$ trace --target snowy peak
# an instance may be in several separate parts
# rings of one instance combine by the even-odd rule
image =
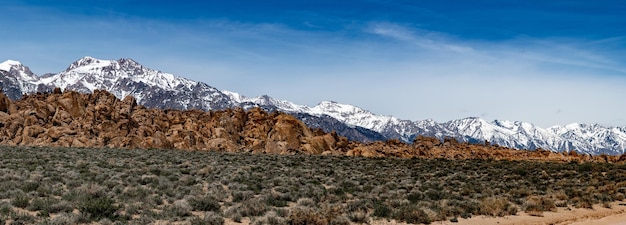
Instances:
[[[481,118],[475,117],[470,117],[462,119],[450,121],[445,124],[445,127],[456,133],[466,136],[478,139],[487,140],[491,140],[501,135],[511,135],[514,133],[507,129],[492,124]]]
[[[494,120],[493,123],[495,125],[503,128],[510,129],[514,129],[519,126],[518,123],[519,122],[515,122],[506,120]]]
[[[72,63],[64,72],[65,73],[75,72],[76,73],[103,73],[115,71],[119,71],[118,75],[124,75],[128,76],[137,75],[143,75],[150,72],[159,72],[148,68],[144,68],[143,66],[132,59],[128,58],[122,58],[118,60],[101,60],[88,56],[80,59]]]
[[[142,68],[143,66],[137,62],[130,58],[122,58],[118,60],[117,59],[117,63],[123,68]]]
[[[102,60],[87,56],[80,59],[72,63],[65,71],[55,75],[41,79],[41,83],[57,86],[64,89],[70,87],[76,90],[86,92],[92,91],[96,89],[104,89],[113,93],[118,97],[122,98],[128,94],[133,93],[133,90],[125,91],[115,90],[121,86],[126,86],[130,84],[136,84],[142,86],[150,86],[165,89],[188,88],[198,83],[187,79],[158,71],[145,67],[133,60],[128,58],[124,58],[117,60]]]
[[[26,66],[24,66],[21,62],[12,60],[7,60],[7,61],[0,63],[0,70],[5,71],[11,74],[12,74],[18,78],[25,81],[32,81],[37,80],[37,76],[33,74],[31,70]]]
[[[310,113],[317,115],[327,115],[350,125],[363,127],[369,129],[379,132],[383,131],[388,124],[393,121],[399,120],[390,116],[385,116],[377,115],[361,108],[355,106],[344,104],[339,103],[332,101],[323,101],[311,109]]]
[[[271,97],[266,95],[262,95],[254,98],[247,99],[248,102],[251,102],[257,105],[264,106],[272,106],[277,108],[281,111],[293,113],[298,113],[307,112],[309,111],[309,107],[302,105],[295,104],[291,102],[277,99]]]
[[[34,83],[40,78],[31,72],[29,68],[18,61],[8,60],[0,63],[0,88],[4,94],[5,94],[11,99],[19,99],[23,94],[28,93],[39,91],[38,86]]]
[[[355,106],[345,104],[341,104],[333,101],[323,101],[311,109],[314,111],[336,114],[340,116],[348,116],[358,114],[373,114],[370,112]]]
[[[569,135],[588,136],[596,134],[594,133],[602,132],[608,130],[608,129],[604,127],[597,124],[585,124],[573,123],[565,126],[554,126],[549,128],[548,130],[552,131],[554,133],[561,135]]]
[[[0,64],[0,70],[1,70],[5,71],[10,72],[11,69],[15,67],[18,67],[22,66],[21,62],[12,60],[8,60],[1,63]]]
[[[77,68],[87,66],[96,63],[100,63],[99,60],[89,56],[86,56],[70,64],[70,66],[64,71],[67,72],[68,72]]]
[[[520,133],[530,134],[538,132],[547,132],[547,130],[538,127],[530,123],[518,121],[496,120],[495,120],[491,123],[498,127],[515,132]]]
[[[98,59],[88,56],[86,56],[72,63],[64,72],[66,73],[70,72],[85,73],[92,72],[96,72],[100,70],[105,70],[109,71],[116,70],[123,71],[127,73],[132,72],[143,72],[143,66],[135,61],[129,58],[124,58],[117,60],[104,60]]]

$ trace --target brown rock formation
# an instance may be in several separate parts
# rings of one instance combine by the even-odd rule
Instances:
[[[420,136],[411,145],[395,140],[365,144],[349,141],[333,132],[325,133],[319,129],[311,130],[304,123],[289,115],[277,112],[268,113],[258,108],[245,111],[240,108],[206,112],[198,110],[185,111],[148,109],[137,104],[134,98],[129,96],[121,100],[106,91],[96,91],[91,94],[81,94],[70,91],[63,93],[58,88],[52,93],[39,93],[25,96],[20,100],[11,102],[4,94],[0,93],[0,144],[9,145],[84,147],[176,149],[283,154],[304,154],[341,155],[371,157],[394,157],[409,158],[413,157],[463,159],[477,158],[488,159],[569,161],[626,162],[626,156],[595,156],[581,155],[574,152],[566,153],[557,153],[545,150],[525,151],[490,145],[487,141],[482,145],[460,143],[450,137],[442,140]]]
[[[137,105],[135,99],[129,96],[121,101],[107,91],[96,91],[92,94],[81,94],[70,91],[63,93],[59,89],[52,93],[40,93],[26,96],[21,100],[11,102],[4,94],[0,94],[0,143],[11,145],[82,147],[141,148],[153,148],[226,151],[231,152],[250,152],[283,154],[295,153],[320,154],[328,150],[335,154],[343,154],[346,150],[348,139],[332,134],[313,132],[300,121],[291,116],[281,113],[268,113],[258,108],[247,111],[240,109],[231,109],[223,111],[207,112],[196,110],[187,111],[150,109]]]

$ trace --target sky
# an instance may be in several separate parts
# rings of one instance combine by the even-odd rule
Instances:
[[[102,59],[131,58],[145,66],[211,85],[219,89],[237,92],[250,97],[265,94],[280,99],[311,106],[325,100],[354,105],[376,113],[411,120],[433,119],[440,122],[474,116],[490,120],[496,119],[528,122],[544,127],[574,123],[596,123],[607,126],[626,126],[626,5],[619,1],[548,1],[488,0],[466,1],[375,0],[315,1],[270,0],[262,1],[145,1],[123,0],[64,1],[48,0],[2,0],[0,4],[0,33],[0,61],[17,59],[39,75],[63,71],[74,61],[86,56]]]

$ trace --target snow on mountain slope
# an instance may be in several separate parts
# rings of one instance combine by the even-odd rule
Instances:
[[[363,109],[350,105],[328,101],[324,101],[307,111],[305,107],[300,107],[299,110],[316,115],[327,115],[352,126],[359,126],[379,132],[388,138],[395,138],[405,141],[410,142],[418,135],[432,136],[442,138],[448,136],[464,141],[475,142],[482,142],[486,140],[493,144],[520,149],[535,149],[539,148],[557,151],[576,151],[591,154],[621,154],[626,153],[626,128],[607,128],[597,125],[569,125],[564,127],[545,129],[526,122],[499,120],[490,122],[480,118],[472,117],[449,121],[444,123],[438,123],[432,120],[413,121],[403,120],[390,116],[377,115]],[[280,109],[289,112],[291,109]]]
[[[315,114],[321,115],[322,114],[330,116],[348,124],[362,127],[376,131],[381,132],[386,125],[398,119],[388,116],[383,116],[374,114],[366,110],[350,105],[329,101],[322,101],[317,105],[310,109],[310,113]]]
[[[73,63],[64,71],[54,76],[43,78],[38,82],[44,84],[51,85],[65,89],[69,87],[75,90],[87,92],[91,92],[96,89],[103,89],[115,94],[118,98],[122,98],[130,94],[134,95],[139,102],[145,97],[140,87],[143,86],[155,87],[167,90],[190,90],[198,83],[190,80],[144,67],[131,59],[109,60],[101,60],[90,57],[85,57]],[[128,87],[130,82],[140,84],[138,88]]]
[[[38,79],[38,77],[32,73],[30,69],[19,62],[19,61],[8,60],[0,64],[0,70],[6,71],[7,72],[11,72],[15,73],[15,74],[19,80],[25,83],[34,81]]]
[[[8,72],[15,66],[21,66],[22,64],[18,61],[11,60],[7,60],[7,61],[0,63],[0,70],[6,71]]]
[[[6,61],[0,64],[0,86],[9,98],[16,99],[27,93],[49,91],[56,87],[83,92],[91,92],[96,89],[104,89],[114,94],[121,99],[128,95],[134,96],[139,103],[148,107],[161,108],[215,110],[236,107],[250,108],[261,107],[270,110],[277,110],[296,115],[304,121],[308,121],[312,127],[319,127],[327,131],[338,130],[359,140],[379,140],[383,137],[389,139],[394,138],[409,142],[419,135],[439,137],[452,137],[463,141],[480,142],[488,141],[493,144],[521,149],[532,149],[541,148],[556,151],[575,151],[592,154],[624,154],[626,147],[626,127],[605,127],[598,125],[572,124],[564,126],[557,126],[544,129],[525,122],[517,122],[502,120],[488,121],[475,117],[466,118],[440,123],[430,120],[412,121],[399,119],[392,116],[379,115],[355,106],[329,101],[323,101],[312,107],[272,98],[266,95],[249,98],[234,92],[219,90],[204,83],[194,81],[145,67],[131,59],[102,60],[91,57],[84,57],[71,64],[66,70],[56,74],[47,74],[41,77],[34,75],[29,68],[16,61]]]
[[[596,153],[602,153],[613,154],[616,152],[621,154],[625,153],[626,145],[626,129],[618,127],[609,128],[596,124],[582,124],[575,123],[564,126],[555,126],[548,128],[549,131],[571,142],[571,145],[578,149],[594,149]]]
[[[232,99],[215,88],[208,85],[145,67],[131,59],[107,60],[102,60],[91,57],[84,57],[71,64],[66,70],[57,74],[39,79],[35,83],[84,92],[91,92],[97,89],[107,90],[121,99],[128,95],[134,96],[139,103],[149,107],[183,109],[190,109],[195,108],[205,110],[230,108],[233,104]]]
[[[39,91],[38,86],[35,82],[40,78],[33,74],[29,68],[18,61],[11,60],[7,60],[7,61],[0,63],[0,71],[4,76],[0,77],[0,82],[2,85],[2,89],[9,97],[14,99],[22,96],[22,94],[29,92],[34,92]]]
[[[352,126],[357,126],[380,132],[391,123],[399,123],[399,119],[389,116],[382,116],[374,114],[366,110],[350,105],[329,101],[323,101],[313,107],[295,104],[291,102],[280,100],[264,95],[252,98],[246,97],[231,91],[221,91],[239,103],[250,106],[270,106],[274,107],[278,110],[290,113],[306,113],[312,115],[326,115]]]

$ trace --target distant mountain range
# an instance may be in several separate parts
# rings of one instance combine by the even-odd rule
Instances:
[[[555,151],[575,151],[592,155],[605,154],[616,155],[626,153],[626,127],[606,127],[595,124],[571,124],[564,126],[556,126],[545,129],[526,122],[497,120],[489,121],[479,118],[471,117],[440,123],[430,120],[413,121],[403,120],[390,116],[378,115],[355,106],[329,101],[324,101],[312,107],[272,98],[266,95],[250,98],[231,91],[220,90],[207,84],[145,67],[131,59],[105,60],[85,57],[73,63],[64,71],[40,76],[33,74],[28,67],[19,62],[10,60],[0,63],[0,87],[10,99],[19,99],[23,94],[37,92],[50,92],[55,87],[87,93],[97,89],[107,90],[122,100],[126,95],[133,95],[141,105],[157,108],[216,110],[237,107],[245,108],[260,107],[266,110],[277,110],[292,114],[313,128],[320,128],[327,132],[334,130],[339,134],[353,140],[367,142],[391,139],[399,139],[408,143],[420,135],[442,138],[451,137],[461,141],[480,143],[487,141],[491,144],[514,148],[531,150],[539,148]]]

